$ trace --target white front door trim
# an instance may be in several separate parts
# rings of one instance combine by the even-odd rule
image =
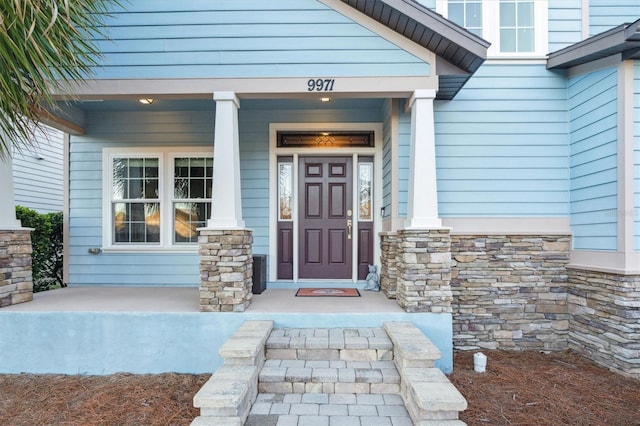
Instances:
[[[278,210],[278,171],[277,160],[278,156],[293,156],[294,184],[294,201],[293,245],[294,249],[293,282],[298,282],[298,201],[297,183],[298,175],[298,156],[329,155],[353,156],[354,165],[353,192],[353,205],[358,206],[357,193],[357,162],[358,156],[374,156],[374,264],[380,258],[380,247],[379,234],[381,230],[381,218],[377,212],[382,204],[382,161],[383,127],[382,123],[271,123],[269,130],[269,189],[270,193],[269,216],[269,239],[268,282],[277,282],[277,253],[278,249],[277,240]],[[344,148],[277,148],[277,131],[321,131],[323,130],[340,131],[374,131],[375,148],[357,148],[348,150]],[[357,236],[353,243],[354,257],[353,255],[352,282],[357,282]],[[357,214],[354,214],[354,229],[357,229]]]

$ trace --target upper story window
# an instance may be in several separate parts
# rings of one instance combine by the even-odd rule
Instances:
[[[500,47],[502,52],[535,52],[534,2],[526,0],[500,0]]]
[[[204,227],[210,215],[212,191],[213,161],[211,152],[192,151],[168,149],[158,151],[132,148],[108,148],[104,150],[103,161],[104,172],[103,247],[107,249],[176,249],[194,246],[197,241],[197,228]]]
[[[481,37],[483,36],[482,15],[482,0],[450,0],[447,7],[448,19],[463,27]]]
[[[538,58],[546,56],[548,48],[548,0],[438,0],[436,4],[437,12],[459,25],[480,36],[492,43],[487,54],[491,58]]]

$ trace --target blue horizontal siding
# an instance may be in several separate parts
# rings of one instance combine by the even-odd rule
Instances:
[[[439,212],[442,217],[489,216],[564,216],[568,215],[569,189],[568,137],[566,91],[565,79],[546,70],[543,65],[510,65],[488,64],[480,69],[452,101],[435,101],[436,148]]]
[[[636,20],[640,17],[640,2],[637,0],[616,0],[613,2],[610,0],[589,0],[590,35],[595,35],[624,23],[630,23]]]
[[[103,253],[95,256],[88,253],[88,248],[102,247],[102,150],[106,147],[150,147],[183,145],[209,147],[213,144],[214,111],[189,111],[122,112],[112,111],[91,112],[87,114],[87,133],[83,136],[71,136],[69,162],[70,178],[69,187],[69,283],[73,285],[156,285],[189,286],[197,285],[199,280],[198,256],[194,253]]]
[[[176,2],[172,5],[161,5],[157,10],[149,5],[125,4],[123,10],[115,10],[105,23],[108,28],[108,40],[95,40],[103,53],[99,66],[94,69],[97,79],[118,78],[211,78],[336,76],[389,76],[428,75],[431,67],[423,61],[334,10],[315,0],[282,1],[202,2]]]
[[[615,69],[607,69],[570,79],[568,92],[569,96],[571,139],[571,227],[574,234],[574,248],[585,250],[617,250],[617,73]]]
[[[69,283],[73,285],[152,285],[195,286],[199,284],[198,254],[194,253],[131,253],[111,252],[94,255],[88,254],[88,248],[102,247],[102,165],[102,150],[106,147],[177,147],[181,145],[209,147],[213,144],[214,110],[191,111],[155,111],[151,112],[129,111],[96,111],[87,113],[87,135],[72,137],[70,150]],[[269,250],[269,124],[275,122],[382,122],[382,100],[371,99],[359,101],[336,101],[324,106],[303,101],[261,100],[242,100],[239,112],[241,177],[243,214],[247,228],[252,229],[254,238],[253,252],[257,254],[266,254]]]
[[[550,0],[548,11],[548,39],[549,52],[553,52],[561,49],[582,40],[582,0]]]
[[[22,148],[19,152],[15,152],[12,159],[15,203],[42,213],[59,212],[63,210],[63,133],[43,125],[40,129],[36,129],[35,133],[31,141],[33,145],[28,147]]]

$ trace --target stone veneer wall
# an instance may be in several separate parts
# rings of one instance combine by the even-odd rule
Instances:
[[[31,301],[33,297],[32,264],[32,248],[30,234],[31,230],[0,230],[0,307]]]
[[[461,350],[490,349],[500,349],[523,350],[527,349],[560,350],[567,348],[567,335],[569,327],[569,315],[567,305],[567,286],[568,278],[566,268],[569,261],[570,235],[531,236],[527,235],[451,235],[451,252],[453,259],[451,286],[453,293],[453,329],[454,347]]]
[[[571,268],[569,272],[568,302],[570,317],[569,347],[584,356],[603,366],[629,376],[640,378],[640,275],[626,276],[602,272],[581,270]]]
[[[398,237],[396,232],[384,232],[380,234],[381,253],[380,260],[381,264],[380,279],[380,287],[387,297],[388,298],[392,299],[396,297],[397,285],[397,267],[398,245]]]
[[[451,305],[453,298],[450,285],[451,273],[451,258],[449,229],[440,229],[427,230],[407,229],[398,231],[397,278],[397,286],[396,299],[399,305],[407,312],[452,313]]]
[[[253,239],[251,230],[242,229],[236,230],[223,230],[201,229],[199,237],[200,272],[201,276],[200,295],[200,312],[243,312],[250,305],[252,297],[252,280],[253,270],[252,245]]]

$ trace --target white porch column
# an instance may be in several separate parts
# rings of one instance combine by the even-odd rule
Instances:
[[[11,157],[7,153],[6,157],[0,156],[0,229],[5,230],[18,229],[22,229],[22,223],[16,218],[15,207],[15,200]]]
[[[245,224],[242,218],[239,143],[238,116],[239,100],[234,92],[216,92],[213,97],[216,102],[214,146],[213,177],[212,212],[207,227],[211,229],[243,229]]]
[[[411,110],[411,144],[409,170],[407,218],[406,227],[414,229],[430,229],[442,227],[441,221],[438,216],[435,145],[435,135],[433,102],[436,94],[434,90],[416,90],[410,99],[408,105]]]

